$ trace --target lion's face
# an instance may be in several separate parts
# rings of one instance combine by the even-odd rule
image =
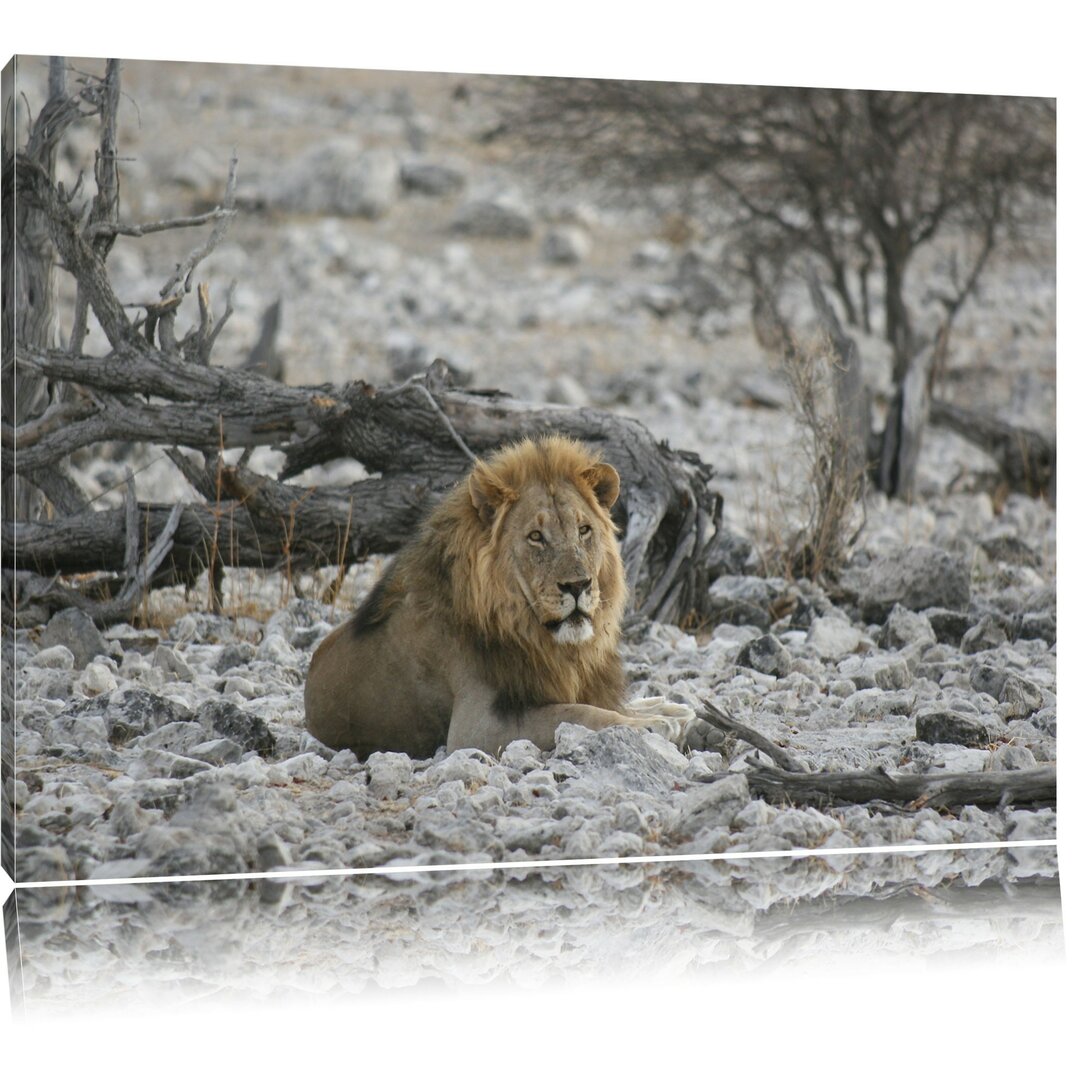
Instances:
[[[578,645],[590,640],[594,633],[593,621],[602,600],[599,578],[603,565],[603,533],[595,514],[580,493],[570,484],[550,493],[533,484],[509,510],[504,524],[507,534],[505,551],[512,568],[513,579],[539,622],[559,644]]]
[[[502,593],[500,619],[504,627],[512,623],[519,633],[571,647],[585,645],[600,631],[612,632],[621,619],[625,591],[621,563],[608,510],[618,496],[618,475],[610,465],[590,462],[575,473],[559,476],[531,477],[509,489],[484,472],[475,473],[470,485],[474,506],[489,529],[491,561],[487,563],[489,573],[510,590]]]

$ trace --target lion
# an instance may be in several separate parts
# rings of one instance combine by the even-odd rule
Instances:
[[[315,738],[335,749],[350,748],[362,759],[376,751],[400,751],[414,758],[429,758],[444,743],[450,751],[471,746],[496,756],[514,739],[529,739],[541,749],[552,749],[557,726],[566,721],[597,730],[613,725],[650,726],[649,703],[625,704],[626,680],[618,652],[627,589],[611,511],[621,488],[617,471],[579,443],[558,435],[515,444],[478,463],[427,517],[415,537],[389,565],[353,616],[326,636],[313,656],[305,688],[306,725]]]

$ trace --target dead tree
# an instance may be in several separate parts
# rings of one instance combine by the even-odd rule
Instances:
[[[58,343],[55,260],[46,216],[38,206],[15,198],[15,163],[19,125],[19,105],[14,86],[13,64],[4,73],[3,116],[3,321],[3,420],[6,425],[19,425],[56,401],[46,381],[31,372],[14,372],[15,340],[46,349]],[[71,125],[108,107],[108,96],[118,90],[118,68],[111,68],[102,82],[83,82],[76,92],[69,91],[65,60],[55,56],[49,63],[47,99],[38,116],[28,125],[21,153],[52,179],[60,142]],[[32,484],[20,477],[5,477],[3,484],[3,517],[27,516],[40,508],[40,497]],[[113,157],[98,162],[99,195],[91,211],[99,215],[109,212],[115,188],[110,171],[116,169]],[[103,132],[102,153],[108,153],[112,132]],[[50,486],[58,489],[59,479]]]
[[[20,477],[38,487],[52,507],[49,519],[4,518],[2,538],[14,564],[5,570],[5,603],[21,621],[37,621],[61,606],[78,605],[102,623],[131,617],[145,588],[192,580],[205,569],[217,580],[224,565],[291,570],[349,563],[376,552],[393,552],[409,538],[427,507],[470,469],[475,457],[513,440],[555,431],[582,439],[618,468],[624,485],[617,508],[628,580],[637,614],[674,621],[704,606],[708,543],[718,536],[723,500],[708,488],[711,470],[694,455],[659,444],[635,421],[593,410],[530,405],[494,391],[467,392],[451,385],[445,363],[397,386],[377,388],[359,380],[343,386],[288,387],[256,371],[213,367],[210,354],[231,307],[216,322],[206,285],[195,288],[200,320],[181,341],[175,331],[178,308],[194,287],[197,267],[219,240],[235,211],[236,160],[231,165],[222,204],[207,214],[144,224],[121,224],[108,170],[97,170],[98,194],[88,213],[79,213],[38,160],[21,150],[12,164],[18,199],[39,216],[65,270],[75,278],[79,298],[68,348],[52,348],[35,339],[16,341],[14,369],[66,389],[39,414],[3,423],[4,477]],[[106,441],[136,441],[163,446],[201,499],[178,506],[137,502],[130,481],[123,508],[94,510],[62,464],[74,451]],[[134,322],[110,284],[105,262],[112,237],[210,224],[213,232],[181,265]],[[345,488],[289,483],[311,466],[350,456],[378,475]],[[276,478],[249,469],[250,452],[259,445],[283,450],[286,463]],[[102,95],[102,159],[115,157],[115,94]],[[83,354],[87,310],[92,311],[109,343],[105,355]],[[244,449],[237,464],[225,464],[224,450]],[[61,577],[91,574],[78,588]],[[104,85],[120,71],[111,64]]]

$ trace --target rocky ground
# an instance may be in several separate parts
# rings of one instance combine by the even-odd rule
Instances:
[[[217,363],[239,364],[255,340],[263,308],[281,296],[285,317],[278,345],[287,382],[398,379],[441,355],[474,379],[526,397],[619,409],[713,464],[733,538],[731,566],[710,588],[710,628],[693,634],[669,625],[636,626],[624,645],[634,695],[716,701],[818,770],[883,766],[897,772],[1016,770],[1056,759],[1056,513],[1043,501],[990,495],[983,480],[993,463],[956,436],[929,430],[920,463],[917,497],[907,506],[874,498],[838,591],[773,575],[768,541],[800,519],[806,483],[799,431],[780,379],[750,334],[746,298],[711,273],[721,240],[682,234],[670,223],[522,171],[497,141],[480,141],[493,119],[476,79],[131,63],[123,87],[138,107],[123,113],[125,218],[144,221],[204,208],[217,200],[232,147],[241,159],[243,213],[204,268],[214,297],[236,278],[235,315],[221,338]],[[302,685],[313,648],[369,589],[382,564],[375,558],[352,571],[337,604],[319,603],[318,580],[229,574],[224,615],[206,614],[198,591],[155,596],[138,622],[99,632],[71,613],[5,638],[5,682],[15,699],[18,879],[35,880],[532,858],[646,855],[1054,837],[1053,810],[964,811],[779,808],[750,797],[745,774],[757,752],[701,726],[679,748],[658,735],[564,728],[550,754],[516,742],[498,760],[467,750],[422,761],[381,753],[364,762],[321,746],[303,731]],[[1020,254],[1001,255],[957,327],[945,396],[1044,430],[1054,427],[1053,223]],[[151,297],[193,240],[167,233],[118,243],[109,264],[125,301]],[[122,462],[84,454],[79,477],[104,506],[134,459],[140,495],[191,497],[172,465],[156,451]],[[1054,873],[1053,849],[1028,849],[1011,857],[1035,874]],[[871,383],[888,381],[883,349],[861,340]],[[915,277],[928,289],[949,253],[928,251]],[[363,474],[341,462],[301,481],[335,482]],[[90,129],[75,137],[65,168],[93,150]]]

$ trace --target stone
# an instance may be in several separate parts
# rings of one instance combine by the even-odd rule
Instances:
[[[543,240],[542,254],[545,261],[554,265],[577,265],[587,258],[591,249],[591,242],[586,231],[577,226],[568,225],[556,227],[548,231]]]
[[[996,700],[1000,701],[1003,687],[1008,676],[1006,671],[992,665],[983,663],[973,666],[970,675],[971,688],[979,693],[987,693]]]
[[[979,539],[978,543],[990,560],[997,562],[1005,562],[1030,567],[1038,567],[1041,561],[1037,553],[1029,546],[1017,537],[1009,534],[1000,534]]]
[[[1000,771],[1008,771],[1034,768],[1039,765],[1031,750],[1026,747],[1013,745],[1005,745],[998,748],[991,753],[991,768]]]
[[[845,619],[835,615],[826,615],[813,620],[807,633],[806,644],[811,648],[824,660],[836,661],[848,656],[857,651],[862,641],[862,633]]]
[[[587,407],[591,402],[589,394],[581,384],[571,376],[565,373],[560,373],[550,380],[545,397],[548,402],[554,404],[568,405],[577,408]]]
[[[660,240],[646,240],[634,252],[632,258],[632,264],[637,267],[659,268],[669,265],[673,258],[674,252],[670,244]]]
[[[197,743],[188,750],[189,756],[216,766],[240,762],[244,752],[242,747],[231,739],[220,738]]]
[[[75,665],[74,653],[65,645],[57,644],[41,650],[32,658],[31,662],[35,667],[47,669],[72,670]]]
[[[466,799],[466,788],[464,780],[456,779],[443,782],[436,790],[435,798],[438,805],[447,809],[453,810]]]
[[[731,774],[723,779],[697,786],[687,791],[678,806],[673,829],[680,834],[692,837],[710,826],[729,826],[737,814],[750,800],[749,786],[746,776],[741,774]]]
[[[412,761],[406,754],[393,752],[377,752],[370,755],[366,761],[369,774],[368,788],[372,796],[380,800],[397,799],[405,786],[411,782],[413,772]]]
[[[604,835],[599,845],[594,852],[596,856],[602,858],[625,858],[637,856],[643,854],[645,846],[642,837],[633,833],[621,831],[615,831]]]
[[[777,809],[761,799],[755,799],[743,807],[733,818],[731,824],[734,829],[745,829],[769,825],[777,816]]]
[[[220,676],[233,669],[245,665],[255,657],[255,650],[253,646],[247,643],[232,643],[224,646],[214,668],[215,672]]]
[[[1042,639],[1052,646],[1056,641],[1056,616],[1052,613],[1023,613],[1015,630],[1015,637],[1023,640]]]
[[[123,859],[109,860],[98,865],[90,874],[90,880],[109,879],[127,879],[144,877],[150,862],[146,859],[125,858]],[[108,899],[116,899],[115,894],[110,894]],[[145,894],[141,894],[141,898],[148,898]]]
[[[86,713],[79,709],[64,711],[50,722],[48,730],[51,737],[59,744],[73,746],[79,749],[99,754],[108,750],[109,745],[108,730],[105,719],[98,713]]]
[[[153,666],[172,675],[181,681],[190,682],[194,680],[194,674],[191,669],[175,650],[165,645],[158,645],[154,652]]]
[[[946,743],[971,748],[985,747],[989,741],[989,736],[985,725],[974,717],[950,710],[931,709],[920,712],[916,717],[916,739],[931,744]]]
[[[436,784],[443,784],[459,780],[466,784],[480,784],[485,783],[492,764],[492,758],[480,751],[468,748],[462,748],[451,753],[442,761],[430,768],[427,773],[427,779]],[[539,758],[528,767],[535,768],[539,763]]]
[[[749,667],[764,674],[783,678],[791,672],[792,660],[789,650],[772,634],[766,634],[746,644],[740,651],[735,663],[744,667]]]
[[[934,607],[965,610],[970,602],[970,559],[930,546],[916,545],[884,554],[865,567],[845,574],[845,583],[857,594],[861,617],[864,621],[883,623],[897,603],[914,612]]]
[[[198,719],[217,736],[230,739],[246,750],[253,750],[265,757],[273,754],[276,744],[276,738],[262,719],[246,712],[229,702],[218,700],[206,704],[199,710]]]
[[[383,217],[398,198],[400,175],[399,165],[393,154],[382,148],[364,150],[356,138],[349,136],[339,136],[316,145],[278,170],[267,186],[267,198],[274,205],[293,212],[373,219]]]
[[[527,209],[511,196],[502,195],[494,198],[470,201],[460,207],[451,224],[451,231],[464,235],[497,239],[527,239],[532,236],[534,227],[532,218]]]
[[[669,794],[685,771],[687,761],[669,741],[651,732],[636,731],[628,727],[615,725],[586,735],[568,749],[566,740],[569,735],[577,735],[576,725],[560,725],[556,733],[556,745],[552,755],[552,765],[556,758],[565,758],[602,785],[616,790],[639,791],[659,795]]]
[[[439,197],[455,193],[463,189],[465,185],[465,177],[460,171],[441,164],[429,162],[404,162],[400,169],[400,178],[403,189],[407,192],[433,197]]]
[[[1004,681],[999,696],[1000,703],[1006,707],[1003,711],[1004,719],[1023,719],[1043,708],[1044,698],[1039,688],[1029,680],[1011,673]]]
[[[109,741],[114,744],[124,744],[139,735],[143,735],[167,724],[192,720],[192,712],[184,706],[139,688],[130,688],[111,695],[105,714]]]
[[[137,629],[125,623],[110,626],[103,635],[108,643],[122,649],[125,653],[132,652],[143,654],[151,653],[161,642],[161,635],[158,631],[146,628],[142,629]]]
[[[728,306],[728,302],[714,275],[702,260],[694,252],[687,252],[680,260],[676,276],[670,284],[679,291],[682,306],[692,315],[701,316],[713,309],[723,310]]]
[[[163,750],[148,748],[128,763],[127,775],[137,781],[160,778],[181,780],[212,768],[207,762]]]
[[[310,780],[321,776],[326,773],[329,766],[328,761],[315,752],[307,752],[288,758],[279,764],[291,778],[301,780]]]
[[[655,315],[661,318],[666,317],[676,311],[680,306],[681,296],[678,290],[670,285],[652,283],[642,288],[638,294],[641,304]]]
[[[544,845],[551,843],[562,834],[566,826],[566,819],[554,820],[547,818],[521,818],[513,816],[500,816],[495,819],[494,825],[496,833],[508,852],[520,850],[530,854],[539,854]]]
[[[76,689],[88,697],[95,697],[104,693],[110,693],[116,690],[118,685],[113,671],[103,663],[92,662],[87,664],[83,673],[76,683]]]
[[[257,659],[269,662],[279,668],[300,668],[300,658],[297,652],[280,633],[268,633],[258,647],[256,654]]]
[[[179,754],[188,754],[192,748],[206,739],[206,731],[201,723],[191,720],[170,722],[139,738],[134,743],[141,749],[159,749]]]
[[[935,634],[937,641],[950,645],[959,646],[965,633],[972,627],[972,619],[968,614],[937,607],[926,609],[923,613],[928,619]]]
[[[45,882],[49,881],[62,882],[76,877],[67,853],[60,846],[26,846],[20,842],[18,849],[18,873],[20,882]]]
[[[753,553],[753,544],[749,539],[726,527],[722,527],[709,542],[703,556],[708,577],[714,579],[720,576],[740,577],[745,575],[745,571]]]
[[[232,675],[227,678],[222,686],[221,691],[224,695],[236,695],[247,700],[253,699],[261,695],[252,680],[238,675]]]
[[[712,581],[709,590],[709,602],[712,616],[718,621],[734,625],[753,625],[767,631],[774,620],[769,606],[784,593],[787,584],[777,579],[766,579],[754,575],[724,574]]]
[[[1056,738],[1056,707],[1049,707],[1039,711],[1034,715],[1030,717],[1030,723],[1036,730],[1052,737]]]
[[[991,616],[987,615],[982,618],[964,634],[960,644],[962,653],[970,655],[993,649],[1003,644],[1008,640],[1005,631],[1000,622]]]
[[[279,867],[288,867],[292,862],[287,845],[271,830],[266,830],[258,836],[256,842],[258,866],[260,871],[264,872]]]
[[[854,657],[844,661],[838,666],[838,674],[852,680],[859,691],[875,687],[884,690],[904,690],[912,685],[912,676],[908,664],[902,657],[886,654],[867,657]]]
[[[540,767],[542,763],[541,752],[532,742],[526,739],[512,740],[504,749],[500,758],[501,764],[507,767],[524,773]]]
[[[772,623],[772,618],[768,610],[750,602],[737,599],[726,599],[714,600],[710,599],[710,614],[717,622],[737,626],[752,626],[762,630],[768,630]]]
[[[72,652],[74,668],[82,669],[99,655],[109,655],[110,645],[86,613],[76,608],[67,608],[56,613],[43,630],[38,642],[42,649],[61,644]]]
[[[910,611],[902,605],[898,604],[893,607],[883,627],[880,642],[883,648],[898,650],[910,647],[916,648],[936,644],[937,638],[930,620],[925,614]]]

